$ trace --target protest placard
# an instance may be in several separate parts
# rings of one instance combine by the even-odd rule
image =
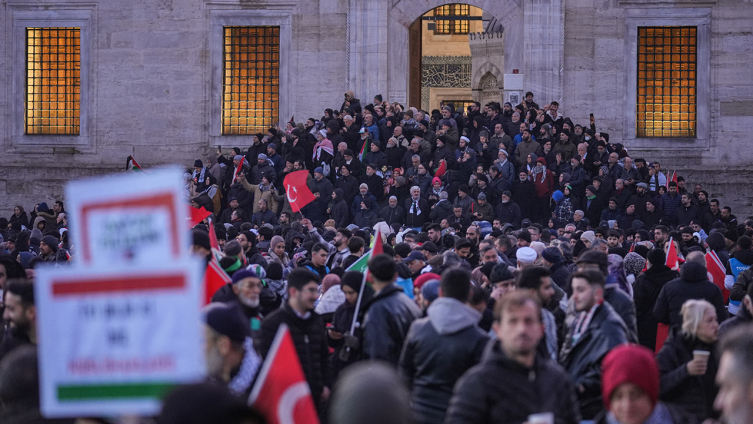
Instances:
[[[202,300],[201,261],[191,258],[159,266],[135,267],[131,271],[75,268],[40,268],[35,285],[35,293],[38,315],[41,409],[45,417],[86,416],[101,416],[124,414],[157,414],[160,409],[160,398],[175,385],[198,381],[204,376],[205,368],[200,307]]]

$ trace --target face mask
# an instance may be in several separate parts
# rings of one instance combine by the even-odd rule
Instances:
[[[592,138],[588,136],[585,136],[585,140],[588,141]]]

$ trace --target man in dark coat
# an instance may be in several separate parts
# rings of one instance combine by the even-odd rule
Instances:
[[[627,327],[608,302],[604,302],[604,290],[605,282],[604,275],[593,269],[574,273],[571,278],[573,292],[572,301],[576,310],[579,314],[567,333],[560,356],[560,363],[564,366],[576,388],[581,413],[584,420],[591,420],[603,407],[601,387],[601,372],[600,365],[603,358],[612,348],[628,342]]]
[[[482,314],[466,304],[471,288],[470,273],[462,268],[448,270],[442,275],[440,297],[432,302],[427,311],[428,316],[414,321],[407,336],[400,359],[399,369],[412,391],[412,406],[416,423],[442,423],[456,382],[465,371],[479,362],[489,337],[477,326]]]
[[[500,340],[489,343],[481,363],[472,368],[458,381],[446,415],[445,424],[467,424],[520,423],[528,421],[528,416],[544,411],[554,413],[554,422],[561,424],[574,424],[581,421],[574,386],[559,365],[536,355],[536,349],[544,333],[540,305],[525,291],[518,291],[506,295],[500,299],[495,308],[494,330]]]
[[[703,299],[709,301],[716,309],[718,323],[723,322],[728,316],[723,296],[718,286],[708,280],[705,256],[700,252],[691,252],[687,257],[685,262],[680,271],[680,277],[666,283],[660,292],[653,313],[659,322],[674,327],[681,327],[683,319],[680,311],[685,301],[692,299]]]
[[[501,196],[501,200],[495,211],[495,217],[500,220],[501,223],[507,223],[512,224],[514,228],[520,228],[522,217],[521,209],[516,202],[511,201],[511,193],[508,191],[504,191]],[[534,186],[529,182],[531,187],[531,189]]]
[[[342,189],[343,193],[343,199],[350,205],[358,193],[359,189],[359,183],[357,178],[351,175],[350,168],[346,165],[341,168],[341,172],[335,182],[334,187],[337,188]]]
[[[374,257],[369,261],[368,268],[371,283],[376,294],[366,307],[364,320],[363,353],[367,359],[385,361],[397,366],[404,342],[412,322],[420,316],[420,311],[417,305],[403,291],[402,287],[395,284],[397,273],[397,264],[393,258],[385,254],[381,254]]]
[[[381,209],[379,213],[379,218],[384,220],[390,226],[395,223],[402,225],[405,221],[405,209],[398,204],[398,200],[396,196],[391,196],[388,200],[388,205]]]
[[[656,346],[657,329],[659,322],[653,314],[653,310],[661,290],[667,282],[677,278],[678,274],[665,265],[666,255],[662,249],[652,249],[648,255],[648,269],[637,277],[634,286],[634,299],[635,303],[639,343],[654,351]]]
[[[288,276],[288,300],[278,309],[265,318],[262,323],[261,336],[258,342],[258,347],[262,356],[266,358],[279,327],[283,323],[287,325],[294,343],[308,385],[317,408],[321,413],[323,405],[329,396],[330,391],[328,387],[329,371],[328,349],[324,321],[313,309],[318,298],[318,277],[307,269],[303,268],[296,268]]]
[[[329,217],[335,221],[335,228],[346,228],[350,223],[350,212],[349,207],[344,198],[344,194],[342,188],[335,188],[332,194],[332,201],[329,205]]]
[[[421,228],[425,222],[429,221],[429,215],[430,209],[427,200],[421,196],[421,189],[415,186],[411,188],[411,197],[405,200],[406,220],[406,226],[413,228]]]

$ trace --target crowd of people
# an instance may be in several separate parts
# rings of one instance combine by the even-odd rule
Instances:
[[[682,176],[665,172],[657,158],[631,157],[625,146],[609,142],[609,134],[597,131],[595,117],[582,126],[561,115],[556,101],[540,108],[529,91],[521,104],[475,103],[462,112],[448,104],[430,113],[376,98],[366,106],[349,91],[340,109],[326,109],[323,116],[254,135],[250,148],[211,152],[185,173],[185,192],[193,207],[206,209],[211,215],[192,229],[192,253],[209,262],[215,259],[233,281],[215,292],[205,311],[208,383],[180,389],[167,397],[159,422],[265,422],[252,408],[243,406],[256,377],[246,366],[256,357],[266,358],[280,325],[287,324],[322,423],[577,423],[581,420],[613,424],[721,422],[733,424],[753,421],[753,216],[741,222],[696,182],[690,190]],[[42,202],[28,215],[19,204],[10,218],[0,218],[0,283],[3,289],[5,332],[0,347],[0,395],[6,417],[28,414],[38,396],[18,365],[32,363],[36,341],[33,284],[36,267],[76,260],[76,245],[69,242],[63,201],[50,208]],[[284,182],[289,173],[306,169],[314,200],[294,213]],[[348,269],[371,250],[378,237],[384,251],[369,258],[367,273]],[[710,272],[712,264],[720,266],[725,277],[720,284]],[[209,232],[215,234],[220,250],[213,249]]]

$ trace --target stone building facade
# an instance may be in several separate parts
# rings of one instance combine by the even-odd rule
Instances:
[[[283,122],[321,116],[326,107],[340,107],[345,90],[351,89],[366,103],[380,92],[386,100],[407,103],[409,90],[409,27],[426,12],[448,2],[439,0],[0,0],[2,53],[0,87],[0,215],[7,216],[15,203],[30,209],[35,203],[60,199],[68,179],[123,170],[126,156],[133,155],[143,167],[172,162],[188,165],[215,147],[249,146],[250,136],[222,134],[221,107],[224,26],[279,26],[279,118]],[[753,62],[753,2],[743,0],[465,0],[467,4],[481,8],[503,31],[504,52],[496,72],[481,74],[474,89],[486,97],[495,82],[502,94],[531,90],[540,104],[557,99],[564,115],[584,124],[594,112],[599,129],[610,133],[612,141],[623,143],[634,155],[661,159],[665,167],[678,170],[690,182],[707,181],[706,188],[740,217],[752,212],[753,151],[745,147],[753,124],[753,84],[747,73]],[[639,27],[695,27],[697,32],[697,121],[695,138],[641,138],[636,133],[637,48]],[[26,28],[80,27],[80,128],[77,135],[28,135],[24,125],[27,54]]]

